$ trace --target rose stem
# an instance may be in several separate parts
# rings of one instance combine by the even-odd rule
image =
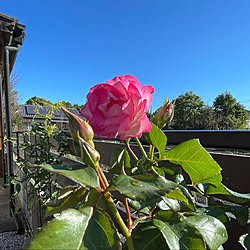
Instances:
[[[127,214],[128,219],[127,220],[128,229],[130,229],[132,225],[133,221],[132,223],[131,215],[128,204],[128,201],[126,197],[124,197],[124,201],[125,207]]]
[[[114,216],[122,231],[126,239],[127,245],[129,250],[134,250],[133,241],[132,243],[131,233],[125,224],[119,213],[111,196],[110,192],[105,192],[107,193],[104,193],[105,200],[106,200],[110,208],[110,209]],[[105,184],[105,185],[107,188],[109,184],[102,170],[99,165],[97,167],[98,171],[98,175],[102,177],[101,178]]]
[[[106,177],[103,172],[98,162],[97,170],[100,178],[101,179],[102,179],[106,187],[110,186],[109,185],[108,181],[107,181]]]
[[[149,150],[149,156],[150,160],[153,160],[154,148],[156,148],[152,145],[150,145]]]
[[[136,136],[135,139],[142,153],[147,160],[148,156],[143,147],[140,141]]]
[[[105,183],[103,179],[100,171],[99,170],[99,165],[98,162],[95,166],[95,169],[99,178],[100,183],[103,190],[105,190],[107,186],[106,184],[105,186]]]
[[[110,193],[108,192],[107,191],[104,195],[105,198],[110,208],[110,209],[114,216],[122,231],[126,239],[126,242],[129,250],[134,250],[133,241],[132,243],[131,233],[129,229],[127,227],[120,215],[115,205]]]
[[[129,151],[135,159],[137,162],[138,160],[138,158],[135,154],[131,148],[129,144],[129,141],[127,140],[125,140],[126,145]]]

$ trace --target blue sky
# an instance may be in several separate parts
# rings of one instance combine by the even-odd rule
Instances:
[[[80,104],[85,103],[88,89],[94,85],[110,79],[117,75],[130,74],[138,78],[142,85],[151,84],[155,89],[152,109],[154,110],[164,102],[167,95],[171,100],[188,91],[192,91],[201,97],[205,103],[211,105],[217,95],[228,91],[241,103],[250,110],[250,0],[74,0],[68,1],[60,0],[17,0],[12,0],[11,3],[7,1],[1,1],[0,12],[19,18],[19,22],[26,25],[26,38],[17,58],[14,73],[20,75],[20,80],[17,86],[20,96],[20,103],[24,103],[29,97],[38,96],[55,102],[63,100]]]

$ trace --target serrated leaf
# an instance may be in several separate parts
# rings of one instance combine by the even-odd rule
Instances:
[[[208,152],[201,146],[198,139],[192,139],[181,144],[167,151],[164,160],[167,160],[174,164],[179,165],[184,169],[184,171],[188,173],[191,179],[194,184],[203,183],[209,183],[218,186],[223,178],[220,173],[221,169],[219,165],[215,162]],[[215,175],[218,178],[214,178]]]
[[[206,243],[209,247],[211,249],[217,249],[223,244],[227,241],[228,238],[227,231],[223,223],[219,220],[211,216],[207,215],[196,215],[189,217],[185,218],[185,222],[186,222],[190,225],[196,228],[202,236]]]
[[[172,191],[177,188],[178,188],[184,192],[186,197],[190,200],[188,194],[183,186],[179,185],[174,182],[168,180],[161,176],[157,175],[153,175],[147,174],[149,175],[139,175],[131,177],[129,176],[118,176],[112,179],[108,190],[118,190],[122,194],[129,198],[135,200],[150,201],[160,197]]]
[[[76,182],[80,183],[85,186],[96,187],[100,187],[99,179],[94,169],[93,168],[82,164],[64,165],[56,165],[43,164],[39,165],[32,165],[29,167],[42,168],[50,172],[63,175],[71,178],[75,180]]]
[[[86,191],[86,188],[80,187],[76,189],[67,197],[67,198],[63,200],[61,204],[58,206],[47,206],[46,209],[45,216],[47,217],[53,214],[58,213],[69,208],[73,208],[81,201],[82,201],[84,195]]]
[[[164,157],[167,140],[167,138],[166,136],[156,125],[151,122],[152,127],[150,132],[148,133],[144,133],[144,135],[149,144],[150,144],[157,148],[158,149],[160,158]]]
[[[121,174],[122,170],[122,167],[124,167],[124,169],[129,175],[131,172],[130,158],[128,153],[126,149],[116,149],[112,154],[111,158],[111,162],[110,164],[111,168],[109,171],[110,174]]]
[[[180,215],[171,211],[161,211],[155,215],[153,219],[153,225],[157,227],[161,232],[164,237],[167,244],[170,249],[205,249],[205,244],[198,230],[192,226],[190,226],[187,222],[183,221]]]
[[[231,190],[223,184],[221,182],[221,184],[217,186],[219,187],[215,187],[211,185],[208,186],[205,194],[211,195],[214,194],[218,194],[225,195],[231,200],[237,203],[241,203],[240,204],[250,201],[250,194],[242,194]]]
[[[93,208],[89,207],[80,212],[80,211],[73,209],[69,209],[62,212],[60,216],[56,217],[53,221],[49,222],[42,230],[31,242],[29,248],[30,250],[56,249],[80,249],[81,247],[83,238],[89,223],[91,217],[93,212]]]
[[[143,249],[145,250],[162,249],[168,249],[164,237],[163,237],[161,232],[158,228],[153,225],[151,221],[141,221],[132,232],[132,238],[135,250]]]
[[[114,226],[109,216],[103,211],[99,209],[95,209],[93,215],[90,220],[89,225],[86,231],[81,249],[97,250],[102,249],[121,249],[121,244],[117,231]]]

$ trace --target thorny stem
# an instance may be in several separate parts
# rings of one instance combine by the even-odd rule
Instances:
[[[95,169],[99,178],[100,184],[103,190],[105,190],[107,186],[106,184],[105,186],[105,183],[103,179],[100,171],[99,170],[99,165],[100,164],[96,165]]]
[[[148,156],[143,147],[140,141],[136,136],[135,139],[142,153],[147,160]]]
[[[134,246],[132,241],[131,234],[130,230],[127,227],[120,215],[115,205],[110,193],[108,192],[107,191],[104,195],[105,198],[110,208],[110,209],[114,216],[122,231],[126,239],[126,242],[129,250],[134,250]]]
[[[128,229],[131,229],[132,225],[133,221],[132,223],[131,215],[128,204],[128,199],[126,198],[124,198],[124,203],[127,214],[128,219],[127,220]]]
[[[127,227],[118,211],[112,198],[110,192],[105,192],[104,195],[105,199],[107,202],[110,208],[110,209],[114,216],[122,231],[126,239],[127,245],[129,250],[134,250],[133,241],[132,243],[131,233],[129,229]],[[109,184],[102,170],[98,164],[97,168],[96,169],[101,183],[101,179],[103,181],[106,187],[108,187]]]
[[[126,145],[129,151],[135,159],[137,162],[138,160],[138,158],[135,154],[131,148],[129,144],[129,141],[127,140],[125,140]]]
[[[104,183],[102,178],[101,177],[100,175],[99,178],[101,186],[103,189],[104,191],[106,189],[106,185]]]
[[[98,163],[97,170],[100,180],[102,180],[103,181],[105,185],[105,189],[104,190],[109,186],[109,184],[106,178],[106,177],[103,172],[102,169],[101,169],[99,164]]]

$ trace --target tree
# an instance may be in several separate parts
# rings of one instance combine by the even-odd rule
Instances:
[[[54,104],[49,100],[47,100],[43,98],[35,96],[31,98],[26,101],[26,104],[32,105],[36,105],[37,104],[41,106],[54,106],[52,105],[62,106],[68,108],[74,108],[78,110],[80,112],[83,106],[84,105],[73,104],[73,105],[69,102],[64,101],[58,102]]]
[[[20,113],[18,101],[18,93],[15,88],[19,80],[19,79],[18,75],[14,74],[12,74],[10,78],[10,83],[9,87],[10,95],[10,109],[11,115],[12,129],[14,130],[23,123],[22,117]]]
[[[50,101],[40,97],[35,96],[31,98],[26,101],[26,104],[32,105],[37,104],[43,106],[51,106],[54,104]]]
[[[226,92],[225,93],[218,95],[213,103],[214,115],[218,128],[219,129],[225,130],[240,129],[244,129],[246,124],[246,121],[248,117],[247,110],[246,112],[245,107],[238,102],[236,100],[230,93]]]
[[[216,123],[214,119],[213,108],[210,106],[206,105],[201,108],[201,110],[200,114],[197,118],[197,124],[199,124],[199,129],[210,130],[214,130],[216,127]]]
[[[204,107],[204,103],[200,97],[195,94],[191,91],[184,94],[185,95],[180,95],[175,101],[175,105],[174,110],[175,114],[172,122],[171,123],[171,128],[180,130],[181,129],[185,130],[198,129],[203,129],[203,126],[200,117],[203,111],[204,113],[205,111]]]

